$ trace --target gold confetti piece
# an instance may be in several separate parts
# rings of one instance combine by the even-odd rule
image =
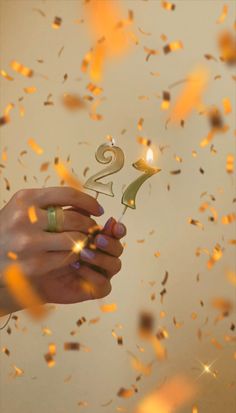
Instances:
[[[62,100],[63,105],[68,109],[72,111],[81,110],[79,109],[84,109],[86,106],[85,102],[82,99],[79,95],[74,94],[70,94],[64,93]]]
[[[224,109],[224,111],[225,115],[226,115],[232,112],[232,108],[231,103],[229,98],[224,98],[223,97],[222,102]]]
[[[38,12],[42,17],[46,17],[46,15],[42,10],[37,8],[33,8],[32,10]]]
[[[24,370],[14,365],[13,367],[14,369],[13,377],[19,377],[23,375],[24,375]]]
[[[195,404],[192,408],[192,413],[199,413],[198,408]]]
[[[37,213],[36,215],[36,210],[35,206],[30,206],[28,209],[28,217],[31,223],[33,224],[37,222],[38,220]]]
[[[17,260],[18,259],[18,255],[12,251],[8,251],[7,255],[8,257],[9,258],[13,260]]]
[[[40,172],[46,172],[48,170],[50,163],[51,162],[43,162],[40,167]]]
[[[83,186],[81,182],[70,172],[62,162],[58,160],[58,162],[54,164],[55,169],[59,177],[63,180],[70,186],[75,188],[81,191],[83,190]]]
[[[144,31],[141,27],[138,27],[139,32],[144,35],[149,36],[152,34],[152,33]]]
[[[168,271],[165,271],[165,274],[163,279],[161,283],[163,286],[166,285],[166,284],[168,280],[169,275]]]
[[[186,119],[190,115],[193,110],[198,108],[201,102],[203,94],[206,89],[209,79],[209,73],[207,67],[198,67],[188,76],[188,80],[182,91],[178,97],[173,108],[171,115],[171,121],[175,122],[179,122]]]
[[[235,213],[231,213],[231,214],[226,215],[222,217],[222,224],[226,225],[231,223],[235,221],[236,219],[236,215]]]
[[[122,387],[117,393],[117,396],[120,397],[124,398],[128,398],[132,397],[135,393],[134,389],[127,389]]]
[[[0,117],[0,126],[2,126],[10,122],[10,118],[9,117],[4,115],[5,116]]]
[[[3,70],[0,70],[0,72],[1,76],[10,81],[13,81],[15,79],[12,77]]]
[[[181,169],[176,170],[170,171],[170,174],[175,175],[177,175],[181,173]]]
[[[8,356],[10,356],[10,352],[8,348],[7,347],[3,347],[2,350],[2,352]]]
[[[164,8],[166,10],[171,11],[175,10],[176,6],[175,4],[167,1],[162,1],[161,5],[163,9]]]
[[[56,363],[54,359],[52,354],[50,353],[46,353],[44,356],[44,358],[49,368],[50,368],[54,367]]]
[[[168,110],[170,105],[170,99],[171,101],[170,93],[167,91],[163,91],[163,99],[161,105],[161,109],[166,110]]]
[[[166,413],[175,412],[179,408],[190,402],[196,394],[196,385],[192,383],[189,378],[180,376],[176,376],[166,381],[162,386],[157,388],[156,390],[145,397],[140,401],[136,410],[135,408],[135,413]]]
[[[223,347],[215,338],[211,338],[211,343],[216,349],[221,350],[223,349]]]
[[[62,23],[62,19],[61,18],[56,16],[54,19],[53,23],[52,24],[52,28],[54,29],[58,29],[60,28]]]
[[[143,128],[144,118],[140,117],[142,118],[139,118],[137,126],[137,127],[140,132]]]
[[[7,191],[10,191],[11,187],[10,189],[10,184],[9,180],[5,177],[4,176],[5,188]]]
[[[155,322],[153,314],[149,312],[143,311],[145,312],[141,312],[139,316],[138,327],[138,333],[141,338],[146,338],[146,339],[151,337],[153,333],[154,325]]]
[[[100,317],[99,317],[89,320],[89,324],[93,324],[93,325],[98,323],[100,321]]]
[[[233,305],[231,301],[227,299],[219,297],[218,298],[214,298],[212,301],[212,306],[217,310],[225,317],[229,315],[232,311],[233,309]]]
[[[175,41],[173,42],[172,42],[168,44],[163,47],[163,51],[166,55],[167,54],[171,52],[179,50],[179,49],[183,49],[183,45],[182,41]]]
[[[44,151],[43,150],[37,143],[33,138],[29,138],[27,142],[28,144],[34,152],[38,155],[42,155]]]
[[[229,282],[234,286],[236,286],[236,272],[232,271],[227,271],[226,276]]]
[[[220,24],[224,22],[227,16],[228,12],[228,5],[226,4],[224,4],[223,7],[221,14],[217,20],[216,21],[217,24]]]
[[[189,224],[196,226],[201,229],[203,230],[204,228],[203,224],[199,221],[191,218],[189,218],[188,221]]]
[[[5,147],[2,151],[2,156],[1,157],[3,162],[6,162],[7,160],[7,148]]]
[[[79,401],[78,404],[79,407],[87,407],[89,405],[87,401]]]
[[[100,95],[103,91],[104,90],[100,87],[99,87],[92,83],[89,83],[86,88],[92,93],[93,93],[94,96],[96,96]]]
[[[131,353],[129,352],[131,359],[131,365],[133,369],[141,373],[145,376],[149,376],[152,372],[152,364],[154,363],[150,363],[146,365],[143,363],[135,356]]]
[[[65,343],[64,344],[64,350],[67,351],[74,350],[72,351],[76,350],[76,351],[80,350],[80,343],[76,342],[67,342]]]
[[[230,174],[232,174],[234,171],[234,155],[230,154],[227,156],[226,163],[226,172]]]
[[[56,355],[56,344],[54,343],[50,343],[48,347],[48,350],[49,354],[53,355],[51,356]]]
[[[140,145],[141,144],[145,146],[150,146],[151,144],[151,140],[145,137],[139,136],[137,137],[137,141]]]
[[[52,333],[51,329],[50,329],[47,327],[43,327],[42,330],[43,336],[46,336],[44,335],[48,336],[52,335]]]
[[[227,30],[224,30],[224,31],[220,33],[218,40],[218,44],[220,51],[221,55],[221,59],[225,62],[230,65],[235,65],[236,61],[236,38],[234,33]],[[234,77],[233,78],[235,81]]]
[[[34,73],[33,70],[16,61],[12,61],[10,65],[12,69],[23,76],[28,77],[32,77]]]
[[[220,245],[217,243],[214,248],[211,256],[207,263],[207,268],[210,269],[214,266],[215,263],[221,259],[223,255],[223,251]]]
[[[208,60],[213,60],[217,62],[217,59],[213,56],[210,54],[204,54],[204,57]]]
[[[150,49],[150,48],[144,46],[144,51],[147,53],[146,58],[145,60],[148,61],[151,56],[158,55],[160,54],[159,50],[154,49]]]
[[[37,88],[33,86],[29,87],[27,87],[23,89],[26,94],[32,94],[36,92],[37,90]]]
[[[104,304],[100,306],[100,310],[105,313],[113,312],[117,311],[117,304],[113,303],[111,304]]]
[[[17,303],[23,308],[27,308],[30,314],[35,318],[40,318],[46,314],[46,310],[41,299],[30,284],[28,280],[25,276],[22,270],[20,265],[16,264],[11,264],[5,268],[4,273],[4,279],[6,284],[9,291],[13,296]]]
[[[155,257],[158,258],[159,258],[161,254],[160,251],[156,251],[154,254]]]
[[[153,335],[150,339],[150,343],[151,343],[155,352],[156,356],[159,361],[162,361],[167,359],[167,351],[166,349],[158,338],[154,336]]]
[[[25,115],[25,109],[23,105],[19,105],[19,111],[20,117],[24,117]]]
[[[173,322],[175,327],[177,328],[181,328],[184,324],[183,322],[178,322],[174,316],[173,318]]]

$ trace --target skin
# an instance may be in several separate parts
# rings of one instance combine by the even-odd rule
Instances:
[[[124,225],[116,222],[115,218],[110,218],[102,230],[92,238],[93,248],[89,247],[84,249],[80,254],[72,252],[72,248],[76,242],[85,240],[93,227],[97,225],[95,218],[103,215],[103,209],[95,198],[73,188],[67,187],[54,187],[43,189],[28,189],[17,192],[0,212],[0,307],[2,315],[21,309],[15,300],[9,293],[5,285],[3,276],[4,268],[14,262],[8,256],[9,250],[17,254],[17,262],[21,267],[25,276],[40,296],[44,303],[54,303],[69,304],[104,297],[111,292],[111,278],[121,270],[120,254],[124,251],[120,240],[126,233]],[[50,204],[68,208],[64,212],[64,223],[62,231],[58,233],[47,232],[47,208]],[[28,214],[28,208],[34,205],[38,222],[31,224]]]

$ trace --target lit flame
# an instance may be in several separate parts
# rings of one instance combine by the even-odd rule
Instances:
[[[146,160],[148,163],[152,163],[153,161],[154,156],[153,155],[153,150],[149,147],[147,150],[146,156]]]

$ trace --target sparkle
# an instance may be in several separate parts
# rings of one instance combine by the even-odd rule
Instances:
[[[72,249],[73,253],[80,253],[84,247],[85,246],[85,242],[80,240],[76,242],[75,242]]]

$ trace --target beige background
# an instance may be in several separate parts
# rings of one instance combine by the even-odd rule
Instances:
[[[215,194],[214,205],[220,217],[233,211],[233,177],[228,175],[225,170],[226,156],[235,152],[235,122],[232,114],[226,118],[230,128],[227,134],[217,136],[213,142],[218,154],[212,155],[209,148],[201,149],[199,143],[209,130],[206,119],[195,114],[186,122],[185,128],[165,128],[166,115],[160,109],[160,99],[156,98],[172,83],[183,78],[198,62],[204,62],[211,69],[211,81],[204,103],[221,105],[222,98],[228,96],[233,104],[235,97],[235,84],[231,76],[236,71],[219,62],[205,60],[202,55],[209,53],[218,57],[216,42],[219,26],[216,21],[225,3],[229,5],[229,14],[222,26],[231,28],[235,19],[235,3],[231,1],[175,1],[176,11],[169,12],[162,9],[159,1],[122,0],[125,16],[128,9],[134,9],[135,30],[140,42],[124,59],[107,65],[103,84],[105,100],[97,111],[105,116],[103,122],[90,121],[87,112],[68,113],[61,104],[60,97],[65,91],[85,94],[88,77],[80,72],[81,61],[91,44],[85,24],[77,25],[73,21],[83,17],[82,1],[47,1],[1,0],[0,68],[12,74],[15,80],[11,82],[1,78],[0,114],[9,102],[15,102],[11,123],[1,128],[1,150],[7,145],[9,158],[0,177],[2,205],[17,190],[23,187],[42,186],[46,175],[51,174],[47,186],[59,183],[52,168],[48,173],[39,173],[39,167],[43,161],[53,161],[54,156],[60,153],[65,160],[70,153],[72,166],[81,179],[84,168],[89,165],[91,174],[100,168],[94,158],[96,147],[102,143],[106,134],[111,134],[125,151],[126,161],[124,169],[113,177],[116,198],[100,197],[106,215],[102,222],[111,215],[119,217],[122,210],[120,202],[122,187],[138,175],[130,164],[144,153],[145,149],[136,143],[138,118],[144,117],[144,134],[150,138],[158,151],[158,165],[163,171],[150,180],[139,192],[136,211],[128,211],[124,220],[128,229],[122,272],[113,280],[113,291],[105,301],[109,303],[116,302],[119,307],[117,313],[101,314],[97,301],[57,307],[56,311],[40,325],[34,323],[21,311],[17,330],[11,320],[12,334],[1,332],[0,348],[7,346],[11,352],[10,358],[0,352],[0,413],[76,413],[79,409],[92,413],[115,412],[118,405],[131,412],[139,398],[167,378],[179,373],[184,373],[196,379],[201,372],[200,361],[207,363],[215,361],[214,368],[218,372],[217,379],[205,374],[197,381],[202,391],[194,400],[201,413],[233,413],[236,408],[235,389],[236,383],[234,351],[235,345],[224,341],[224,336],[235,334],[229,329],[234,316],[214,325],[216,313],[210,306],[212,298],[220,296],[235,302],[235,290],[226,278],[226,270],[235,270],[235,248],[227,243],[234,235],[235,226],[209,222],[207,213],[201,214],[198,209],[203,200],[201,193]],[[168,360],[154,365],[152,375],[137,382],[139,393],[129,400],[119,399],[116,394],[120,387],[130,387],[138,374],[130,365],[129,350],[145,362],[151,361],[154,356],[153,351],[138,338],[136,330],[138,314],[143,309],[150,309],[156,316],[157,326],[166,326],[170,336],[165,342],[168,350]],[[164,33],[170,41],[181,39],[185,45],[183,50],[167,55],[153,56],[146,62],[143,46],[161,50],[163,43],[159,36]],[[217,242],[224,247],[223,257],[210,272],[206,269],[207,256],[195,257],[196,247],[208,248],[211,252]],[[15,59],[34,69],[39,74],[31,79],[24,78],[10,70],[9,63]],[[91,348],[91,352],[63,352],[63,342],[75,339]],[[43,357],[50,342],[55,342],[57,346],[56,366],[49,370]],[[26,112],[25,117],[20,119],[17,100],[24,95],[23,88],[34,85],[39,89],[35,95],[26,95],[23,102]],[[69,335],[82,315],[88,319],[101,316],[100,322],[95,325],[84,324],[73,338]],[[40,158],[27,147],[28,137],[33,137],[45,150]],[[167,269],[169,276],[164,304],[160,303],[161,282]],[[50,25],[56,15],[63,18],[61,30],[53,30]],[[120,348],[111,334],[113,328],[124,338],[124,345]],[[189,217],[199,219],[204,225],[204,231],[187,223]],[[14,364],[24,370],[24,375],[15,379],[11,377]],[[46,107],[42,104],[50,92],[55,106]],[[209,341],[214,337],[222,344],[223,350],[217,350]],[[23,157],[24,167],[16,161],[23,148],[29,152]],[[42,336],[42,325],[52,329],[52,337]],[[11,182],[11,192],[5,191],[4,176]],[[179,329],[175,329],[173,317],[185,324]],[[183,172],[175,177],[168,172],[180,168]],[[88,401],[88,407],[78,407],[77,403],[82,400]],[[138,351],[136,344],[145,345],[145,354]],[[172,89],[172,99],[179,93],[180,86]],[[159,145],[169,145],[162,155],[158,149]],[[199,327],[203,332],[202,342],[196,337]],[[147,36],[140,34],[138,27],[153,34]],[[174,155],[182,156],[183,164],[176,163]],[[139,101],[140,94],[149,96],[149,101]],[[45,18],[32,8],[42,9],[46,14]],[[150,75],[151,70],[160,72],[159,78]],[[156,301],[150,301],[150,295],[156,291]],[[192,311],[199,315],[195,321],[191,319]],[[160,319],[159,314],[163,309],[167,317]],[[180,412],[191,412],[191,404]],[[65,49],[59,59],[58,52],[63,45]],[[68,80],[62,84],[64,73],[68,73]],[[197,158],[192,158],[191,151],[197,150]],[[100,406],[110,400],[114,401],[107,407]],[[158,259],[153,256],[158,249],[161,254]],[[151,280],[157,281],[153,288],[148,284]],[[89,145],[78,145],[78,141],[86,141]],[[117,329],[116,323],[122,323],[123,329]],[[223,77],[218,80],[213,80],[218,73]],[[200,283],[196,282],[196,274],[200,274]],[[200,166],[205,170],[204,176],[199,171]],[[27,184],[22,180],[25,174],[28,178]],[[37,63],[37,59],[44,59],[44,64]],[[64,379],[69,376],[71,380],[65,384]],[[128,131],[121,136],[124,127]],[[143,238],[145,243],[136,243]],[[48,76],[47,81],[40,74]]]

